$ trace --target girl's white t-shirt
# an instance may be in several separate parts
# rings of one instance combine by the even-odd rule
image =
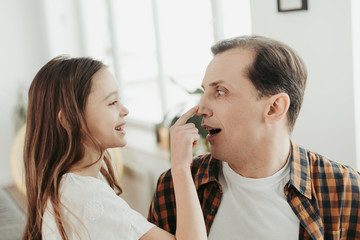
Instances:
[[[146,220],[144,216],[130,208],[129,206],[121,197],[117,196],[113,189],[108,184],[101,180],[90,176],[81,176],[71,173],[67,173],[62,177],[60,187],[60,200],[63,205],[62,209],[64,218],[65,228],[68,235],[69,239],[108,239],[137,240],[154,226],[154,225]],[[52,206],[49,201],[43,217],[42,231],[43,239],[61,239],[58,229],[55,222]]]
[[[288,160],[285,166],[273,175],[265,178],[246,178],[233,171],[226,162],[222,162],[222,168],[219,173],[219,181],[222,187],[223,193],[220,205],[211,227],[208,240],[224,239],[231,240],[249,239],[256,240],[260,239],[275,240],[283,239],[290,240],[299,238],[299,230],[300,222],[288,203],[284,192],[284,188],[290,178],[290,165]]]

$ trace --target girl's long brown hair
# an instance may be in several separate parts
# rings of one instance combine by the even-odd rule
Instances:
[[[92,76],[105,66],[102,62],[89,58],[69,58],[61,56],[53,59],[40,69],[33,80],[28,93],[28,104],[24,156],[27,203],[27,223],[23,235],[23,239],[42,239],[42,221],[48,200],[54,209],[55,222],[63,239],[68,239],[61,216],[61,204],[59,196],[60,178],[75,164],[84,157],[84,150],[83,141],[84,137],[90,138],[99,149],[99,161],[102,153],[100,145],[89,133],[85,118],[85,111],[86,103],[92,87]],[[121,189],[116,180],[108,154],[105,154],[104,160],[106,167],[100,170],[112,188],[120,195]],[[61,124],[58,116],[60,109],[67,125],[65,129]]]

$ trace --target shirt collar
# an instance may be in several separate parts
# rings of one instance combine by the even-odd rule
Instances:
[[[299,147],[295,142],[291,140],[291,145],[290,168],[290,179],[289,183],[295,187],[301,194],[310,199],[311,199],[311,172],[309,160],[306,149]]]
[[[311,199],[311,179],[309,159],[307,155],[307,151],[303,148],[299,147],[295,142],[291,140],[290,142],[291,146],[290,161],[290,179],[289,184],[293,185],[301,194],[310,199]],[[218,177],[220,165],[220,161],[212,157],[211,154],[205,154],[199,157],[199,162],[197,166],[193,168],[193,173],[196,189],[198,189],[203,185],[208,183],[214,181],[218,182]]]
[[[212,157],[212,155],[208,153],[201,156],[197,157],[193,164],[193,173],[195,184],[196,189],[199,189],[201,186],[213,181],[218,182],[218,177],[219,171],[220,161]]]

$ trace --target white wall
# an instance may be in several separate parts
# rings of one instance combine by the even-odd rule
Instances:
[[[341,163],[360,169],[356,159],[355,130],[355,110],[353,71],[351,6],[349,0],[308,0],[309,10],[305,11],[277,13],[277,1],[261,0],[252,0],[251,4],[252,26],[253,34],[265,35],[282,41],[293,47],[303,58],[308,68],[308,81],[303,106],[292,138],[299,144]]]
[[[9,159],[11,146],[15,135],[13,114],[16,103],[17,92],[22,88],[25,92],[37,71],[47,60],[47,43],[45,31],[41,0],[1,0],[0,5],[0,64],[0,112],[1,116],[0,133],[0,185],[8,184],[12,182],[9,169]]]
[[[352,18],[352,31],[353,59],[353,63],[354,69],[353,67],[354,77],[354,84],[355,108],[356,137],[356,141],[357,157],[358,169],[360,165],[360,66],[360,13],[360,1],[356,0],[351,0]]]

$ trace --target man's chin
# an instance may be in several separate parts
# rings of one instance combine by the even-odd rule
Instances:
[[[212,146],[210,146],[210,151],[211,155],[213,158],[220,159],[221,155],[221,154],[218,149]]]

